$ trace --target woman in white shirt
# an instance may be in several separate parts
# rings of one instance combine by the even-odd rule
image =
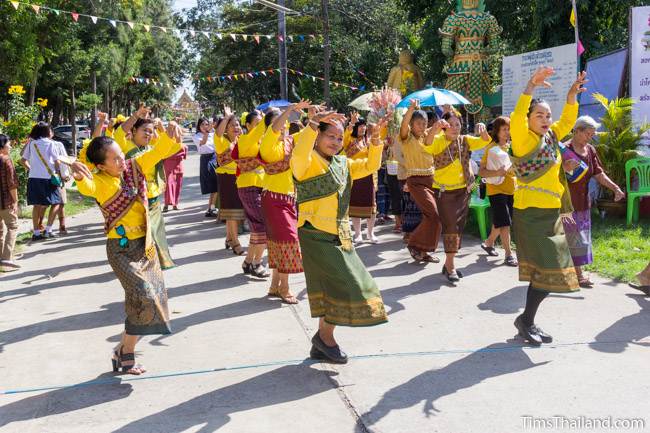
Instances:
[[[208,118],[199,118],[196,125],[196,132],[193,137],[193,141],[200,155],[200,185],[202,194],[210,194],[207,210],[205,217],[216,217],[215,203],[217,198],[218,188],[217,176],[216,172],[217,162],[213,137],[213,125]]]
[[[67,166],[59,163],[59,158],[68,157],[63,144],[51,139],[53,133],[48,122],[39,122],[33,128],[29,136],[30,140],[23,150],[21,163],[29,172],[29,176],[27,188],[27,196],[28,204],[33,206],[32,216],[33,224],[33,233],[32,240],[41,240],[46,238],[53,237],[52,230],[52,225],[63,203],[60,186],[69,178]],[[41,233],[39,222],[43,219],[48,206],[52,206],[45,229],[45,233]]]

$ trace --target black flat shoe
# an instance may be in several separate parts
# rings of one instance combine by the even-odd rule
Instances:
[[[314,336],[313,335],[312,341],[313,347],[320,351],[325,358],[326,359],[334,363],[341,364],[346,364],[348,360],[347,354],[341,350],[339,346],[337,345],[333,347],[327,346],[322,340],[319,335],[318,330]]]
[[[456,271],[450,273],[446,268],[447,267],[443,265],[442,274],[447,278],[449,282],[455,283],[460,281],[460,277],[458,272]]]
[[[538,335],[543,343],[552,343],[553,341],[553,337],[544,331],[536,325],[531,326],[533,332]]]
[[[314,346],[312,345],[309,356],[311,359],[318,360],[322,360],[326,359],[325,355],[319,350]]]
[[[522,320],[522,316],[520,315],[515,320],[514,324],[518,331],[519,335],[523,338],[529,343],[534,346],[539,346],[542,344],[542,340],[540,336],[534,332],[535,330],[534,325],[529,327],[525,326]]]

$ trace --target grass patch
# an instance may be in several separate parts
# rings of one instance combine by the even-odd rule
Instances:
[[[636,274],[645,268],[650,260],[650,221],[642,218],[638,224],[628,228],[624,218],[616,218],[609,216],[603,221],[595,210],[592,219],[592,246],[594,258],[594,263],[584,268],[588,270],[618,281],[629,282],[634,280]],[[474,211],[470,210],[465,231],[465,233],[479,238],[478,224],[474,216]],[[512,248],[516,250],[514,243]]]
[[[594,263],[585,268],[616,280],[627,282],[634,280],[634,275],[645,268],[650,260],[650,222],[642,219],[638,224],[628,228],[625,220],[609,217],[603,221],[596,213],[592,218],[592,244],[594,259]]]
[[[91,208],[95,205],[94,199],[82,195],[75,189],[67,188],[67,202],[65,205],[65,212],[66,216],[73,216],[83,212]],[[32,206],[27,207],[23,207],[19,216],[19,218],[31,219],[32,215]]]

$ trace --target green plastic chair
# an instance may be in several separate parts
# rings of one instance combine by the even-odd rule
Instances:
[[[625,166],[627,191],[627,224],[630,225],[634,222],[638,222],[639,218],[640,199],[643,197],[650,197],[650,158],[636,158],[627,161]],[[633,191],[631,188],[631,173],[634,169],[636,171],[638,180],[638,189]]]
[[[490,203],[488,198],[481,199],[479,196],[479,188],[478,186],[472,191],[469,208],[474,210],[476,218],[478,223],[481,240],[486,240],[488,236],[488,208],[490,208]]]

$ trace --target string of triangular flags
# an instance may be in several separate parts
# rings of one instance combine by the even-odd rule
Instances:
[[[265,78],[281,72],[281,68],[244,72],[216,76],[198,77],[198,76],[194,79],[212,82],[220,84],[225,82],[243,80],[248,80],[256,78]],[[310,79],[315,82],[318,80],[325,81],[324,77],[317,76],[298,70],[290,68],[286,68],[290,74]],[[354,86],[334,81],[330,81],[331,85],[336,88],[341,87],[348,88],[352,90],[360,90],[362,91],[366,89],[366,85],[358,86]]]
[[[137,28],[141,28],[147,32],[154,30],[161,31],[165,33],[172,32],[180,37],[182,32],[193,37],[198,35],[202,35],[208,38],[214,36],[220,40],[228,37],[234,41],[254,42],[259,44],[264,40],[273,40],[284,41],[282,35],[268,34],[251,34],[220,32],[159,26],[137,22],[121,20],[96,16],[72,11],[68,11],[21,1],[13,0],[7,0],[17,11],[21,5],[32,10],[37,14],[44,12],[52,13],[56,15],[69,15],[74,22],[79,22],[79,18],[89,19],[94,25],[100,21],[107,22],[115,28],[119,25],[123,25],[133,30]],[[303,42],[315,41],[321,38],[316,35],[312,34],[301,34],[297,35],[286,35],[286,42]]]
[[[136,77],[135,78],[134,76],[129,78],[129,82],[135,84],[144,84],[153,85],[159,87],[163,87],[171,88],[175,87],[168,83],[164,83],[159,80],[154,78]]]

